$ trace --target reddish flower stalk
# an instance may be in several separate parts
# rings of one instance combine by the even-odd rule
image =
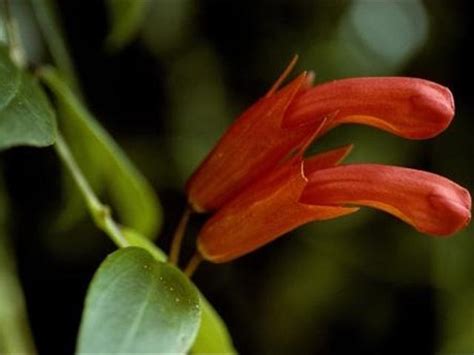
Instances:
[[[277,90],[281,77],[267,95],[249,108],[228,130],[188,182],[187,191],[190,204],[198,212],[217,210],[204,226],[198,237],[198,249],[205,259],[215,262],[225,262],[250,252],[304,223],[338,217],[358,211],[358,206],[369,206],[388,212],[425,233],[440,236],[454,234],[470,221],[471,198],[468,191],[445,178],[430,173],[404,168],[368,164],[337,166],[353,147],[347,146],[303,160],[304,151],[314,138],[343,123],[363,123],[406,138],[419,139],[432,137],[443,131],[450,123],[454,114],[454,99],[447,88],[425,80],[410,78],[368,78],[346,79],[312,87],[311,76],[304,73],[284,88]]]

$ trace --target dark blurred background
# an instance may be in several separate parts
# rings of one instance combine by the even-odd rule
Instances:
[[[153,185],[164,207],[165,217],[158,244],[166,250],[169,245],[170,235],[184,206],[183,183],[232,120],[270,87],[295,52],[301,55],[296,72],[307,69],[315,70],[318,82],[350,76],[397,75],[420,77],[448,86],[454,93],[457,108],[454,123],[440,136],[428,141],[407,141],[367,127],[345,126],[333,131],[312,147],[313,152],[353,142],[356,148],[348,160],[409,166],[441,174],[474,191],[474,144],[472,51],[473,24],[467,1],[367,1],[251,0],[243,1],[203,0],[152,0],[138,37],[121,51],[109,51],[104,44],[109,29],[106,5],[102,0],[62,0],[57,2],[67,39],[89,107]],[[310,224],[237,261],[223,265],[204,264],[195,275],[195,281],[226,321],[238,350],[243,354],[402,354],[465,353],[474,351],[474,269],[472,227],[445,241],[424,236],[384,213],[367,210],[337,220]],[[87,286],[98,265],[114,247],[87,216],[63,233],[52,228],[61,210],[61,168],[52,149],[19,148],[2,153],[6,184],[10,197],[10,224],[33,332],[40,354],[72,354]],[[49,61],[36,29],[31,26],[27,48],[38,65]],[[184,255],[189,256],[202,218],[193,218]],[[22,0],[13,0],[26,12]]]

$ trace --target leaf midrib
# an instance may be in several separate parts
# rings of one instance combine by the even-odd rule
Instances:
[[[21,74],[19,70],[16,70],[15,77],[15,84],[12,90],[10,95],[4,102],[2,106],[0,106],[0,113],[8,107],[15,98],[17,95],[20,89],[21,79]]]
[[[152,292],[156,285],[156,282],[152,274],[151,277],[151,281],[148,287],[147,292],[141,307],[138,311],[134,321],[128,329],[128,331],[119,347],[118,346],[118,351],[122,351],[126,350],[129,344],[136,334],[140,324],[143,320],[146,308],[148,307],[150,299]]]

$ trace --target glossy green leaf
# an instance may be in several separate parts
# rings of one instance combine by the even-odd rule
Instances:
[[[122,228],[121,231],[127,241],[130,245],[130,246],[139,247],[149,252],[157,261],[164,262],[167,260],[167,255],[150,240],[142,235],[136,231],[129,228]]]
[[[0,150],[15,146],[24,145],[41,147],[53,144],[55,140],[56,130],[55,116],[46,96],[36,80],[27,73],[23,72],[12,63],[7,48],[0,46]]]
[[[147,9],[150,3],[150,0],[107,0],[108,11],[109,13],[110,31],[107,40],[107,45],[112,48],[120,48],[124,46],[134,39],[135,36],[141,27]]]
[[[161,208],[153,189],[112,138],[100,125],[81,103],[67,85],[53,69],[45,69],[40,73],[60,102],[62,115],[61,128],[75,158],[82,171],[97,194],[105,193],[111,199],[113,210],[118,213],[121,223],[150,238],[155,236],[161,223]],[[66,229],[77,221],[85,210],[83,203],[72,184],[68,184],[66,194],[70,197],[59,219],[62,223],[61,228]]]
[[[194,344],[192,347],[192,352],[198,354],[206,353],[233,354],[237,353],[233,346],[232,341],[225,324],[219,315],[208,301],[201,295],[200,299],[202,312],[200,329]]]
[[[188,351],[194,340],[199,328],[200,316],[199,296],[196,289],[180,271],[167,263],[157,262],[152,255],[140,248],[132,247],[118,250],[110,255],[100,266],[89,288],[78,341],[78,353],[182,353]]]
[[[232,340],[224,322],[216,311],[203,295],[200,293],[201,317],[201,323],[197,337],[192,348],[192,353],[218,353],[233,354],[237,353],[233,347]],[[140,247],[148,251],[157,261],[164,262],[167,258],[166,254],[159,248],[149,240],[145,238],[138,233],[130,229],[124,228],[122,232],[129,243],[133,246]]]

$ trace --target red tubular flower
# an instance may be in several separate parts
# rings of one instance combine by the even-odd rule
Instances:
[[[256,179],[264,172],[272,169],[286,156],[293,150],[298,148],[312,136],[322,122],[318,122],[293,129],[282,129],[282,121],[289,105],[296,95],[304,86],[306,79],[305,72],[284,88],[261,99],[240,116],[238,120],[231,126],[189,180],[186,187],[189,202],[195,211],[200,212],[217,209],[248,184]]]
[[[422,232],[439,236],[450,235],[467,225],[470,219],[471,198],[468,191],[449,180],[438,175],[416,170],[397,167],[377,165],[359,165],[335,166],[350,150],[351,146],[321,154],[304,161],[299,158],[287,162],[251,186],[222,208],[206,222],[198,237],[198,249],[204,258],[213,262],[226,262],[248,253],[266,244],[294,228],[311,221],[330,219],[352,213],[359,209],[346,205],[355,205],[368,206],[383,210],[401,219]]]
[[[446,178],[430,173],[406,168],[371,164],[342,166],[309,172],[309,182],[302,195],[300,201],[304,203],[332,206],[359,205],[371,207],[385,211],[401,219],[421,232],[436,236],[444,236],[451,235],[467,225],[470,219],[471,199],[469,192],[465,189]]]
[[[316,220],[324,220],[356,212],[359,208],[353,208],[334,206],[320,206],[301,203],[299,199],[308,182],[303,170],[303,162],[300,157],[296,157],[275,169],[268,175],[257,181],[234,199],[216,212],[205,224],[198,237],[198,248],[201,254],[205,259],[215,262],[224,262],[229,261],[254,250],[287,232],[305,223]],[[347,154],[351,147],[349,146],[317,156],[312,159],[312,167],[328,167],[338,163]]]
[[[410,78],[368,78],[346,79],[312,87],[312,76],[303,74],[282,89],[276,89],[293,65],[294,60],[266,96],[250,107],[229,129],[187,183],[188,201],[195,211],[218,210],[205,224],[198,236],[198,249],[205,259],[215,262],[225,262],[250,252],[301,225],[312,221],[329,219],[353,213],[362,205],[386,211],[425,233],[437,236],[447,236],[462,229],[470,220],[471,198],[468,191],[448,179],[426,172],[397,167],[365,164],[337,166],[353,147],[347,146],[303,160],[304,151],[314,138],[341,124],[348,123],[363,123],[409,139],[430,138],[444,130],[450,123],[454,114],[454,99],[447,88],[425,80]]]
[[[347,123],[360,123],[370,125],[403,137],[413,139],[423,139],[430,138],[438,134],[448,127],[454,114],[454,101],[450,90],[435,83],[421,79],[397,77],[370,77],[368,78],[355,78],[339,80],[316,86],[298,95],[288,109],[283,123],[285,127],[295,127],[320,121],[329,114],[335,113],[332,122],[325,128],[328,130],[340,124]]]
[[[449,125],[454,113],[454,107],[452,95],[448,89],[426,80],[407,78],[367,78],[347,79],[311,87],[312,76],[304,73],[281,90],[276,89],[294,63],[293,61],[268,94],[253,105],[236,120],[188,181],[186,188],[189,204],[198,212],[216,210],[235,197],[250,184],[267,174],[295,151],[299,150],[315,137],[324,120],[330,118],[320,134],[340,124],[347,123],[360,123],[370,125],[404,137],[418,139],[431,137],[439,133]]]

